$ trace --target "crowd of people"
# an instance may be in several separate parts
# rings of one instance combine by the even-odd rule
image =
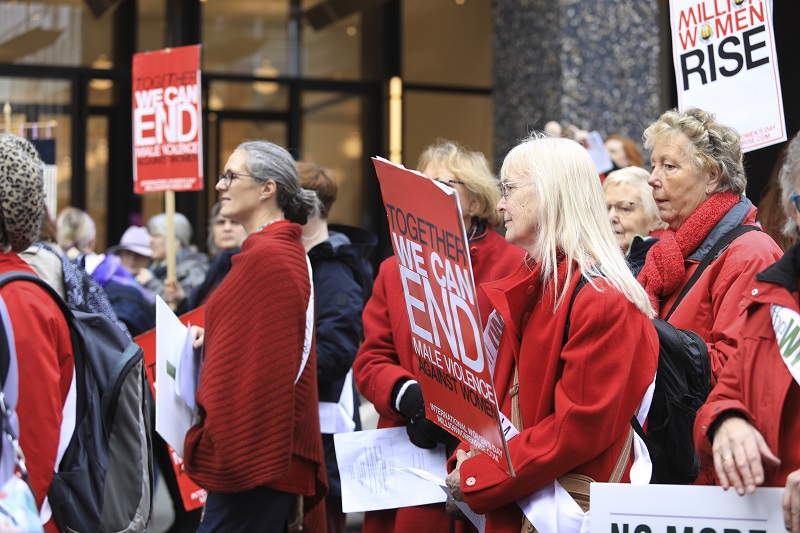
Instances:
[[[644,438],[631,427],[632,416],[647,422],[660,356],[654,319],[697,334],[707,347],[711,394],[695,418],[694,443],[702,463],[695,485],[720,485],[746,495],[760,486],[785,487],[782,505],[786,529],[800,533],[800,454],[793,440],[800,427],[791,402],[800,400],[800,365],[795,338],[800,332],[800,247],[790,245],[800,237],[800,134],[788,143],[774,175],[769,201],[783,238],[766,231],[748,231],[718,250],[728,234],[743,226],[758,226],[758,208],[745,196],[747,184],[739,135],[705,110],[667,111],[643,131],[643,145],[650,157],[647,171],[635,142],[618,134],[604,139],[615,168],[600,176],[585,146],[584,131],[552,123],[523,140],[504,157],[498,181],[484,155],[443,139],[423,150],[416,170],[454,190],[460,205],[483,328],[492,312],[502,318],[502,333],[492,373],[498,408],[515,426],[507,447],[516,475],[506,474],[491,460],[428,419],[397,260],[387,257],[373,276],[374,233],[327,222],[339,190],[333,170],[309,161],[295,162],[287,150],[269,141],[245,141],[230,154],[215,187],[220,196],[209,221],[208,256],[192,244],[192,227],[184,215],[174,215],[176,272],[167,276],[167,215],[127,229],[118,244],[96,254],[95,224],[83,210],[63,209],[54,221],[44,207],[41,162],[33,146],[18,136],[0,134],[0,272],[36,271],[75,309],[106,314],[131,337],[153,328],[157,295],[182,313],[204,306],[205,328],[193,327],[194,345],[204,353],[196,398],[196,422],[185,437],[186,473],[209,494],[203,510],[184,511],[165,442],[154,435],[154,453],[175,506],[174,531],[300,531],[344,533],[346,525],[333,434],[360,430],[359,396],[372,403],[379,416],[378,428],[403,427],[410,444],[423,449],[442,447],[449,458],[447,484],[453,497],[447,503],[369,511],[364,515],[363,532],[476,531],[454,502],[486,515],[486,532],[534,531],[538,516],[552,516],[580,532],[584,515],[550,497],[562,487],[591,481],[645,484],[651,481],[650,460]],[[27,457],[31,483],[46,531],[56,531],[45,496],[63,450],[58,446],[74,371],[69,331],[56,303],[38,287],[11,283],[0,290],[13,322],[19,362],[19,441]],[[540,494],[527,517],[516,502],[533,494]]]

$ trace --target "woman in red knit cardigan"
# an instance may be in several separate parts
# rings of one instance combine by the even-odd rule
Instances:
[[[232,259],[232,269],[206,304],[205,331],[198,330],[196,345],[204,344],[205,353],[196,397],[198,421],[187,433],[185,444],[185,463],[189,476],[208,492],[205,515],[198,531],[259,531],[282,532],[324,498],[327,488],[318,414],[317,379],[313,332],[313,296],[309,264],[301,241],[302,227],[317,200],[314,192],[300,188],[296,165],[287,150],[266,141],[243,142],[229,158],[215,188],[220,192],[221,216],[242,222],[247,234],[240,253]]]

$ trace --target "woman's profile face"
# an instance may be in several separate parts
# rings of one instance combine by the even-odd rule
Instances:
[[[165,241],[165,236],[158,234],[151,234],[150,239],[151,248],[152,252],[152,259],[155,261],[159,261],[163,260],[166,256]]]
[[[714,192],[719,180],[718,171],[710,172],[696,168],[689,156],[689,138],[680,131],[671,135],[660,138],[654,146],[651,158],[652,171],[648,182],[653,188],[653,196],[659,210],[660,217],[672,229],[677,231],[702,203]]]
[[[604,191],[605,199],[608,210],[608,217],[617,240],[624,253],[628,249],[634,236],[638,235],[647,236],[650,231],[648,220],[643,206],[639,188],[626,182],[607,186]]]
[[[505,236],[507,241],[529,252],[533,252],[537,242],[541,224],[541,214],[539,210],[539,203],[536,197],[536,189],[533,185],[532,178],[511,172],[502,181],[503,194],[496,207],[503,217],[506,230]]]
[[[618,168],[624,168],[630,165],[625,151],[623,141],[619,139],[610,139],[604,143],[610,158]]]
[[[460,181],[444,162],[438,161],[433,161],[424,168],[423,172],[428,178],[439,181],[455,189],[458,195],[465,227],[468,231],[472,224],[472,216],[471,212],[475,207],[477,203],[471,194],[463,183],[453,183]]]

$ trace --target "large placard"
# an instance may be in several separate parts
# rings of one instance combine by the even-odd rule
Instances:
[[[782,142],[787,139],[772,20],[772,2],[768,0],[670,0],[673,54],[676,77],[679,109],[684,110],[688,107],[698,107],[716,114],[719,121],[736,129],[741,134],[742,148],[745,152]]]
[[[513,475],[513,469],[509,461],[488,360],[483,345],[483,332],[466,235],[460,208],[455,190],[380,158],[373,158],[388,218],[392,244],[399,267],[411,329],[413,345],[418,361],[418,378],[425,399],[427,417],[459,438],[492,458],[502,468]]]
[[[137,194],[166,191],[196,191],[203,190],[201,89],[200,80],[200,44],[135,54],[133,58],[132,78],[133,88],[133,134],[134,190]]]

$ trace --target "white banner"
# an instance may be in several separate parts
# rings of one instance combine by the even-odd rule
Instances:
[[[719,122],[734,128],[741,134],[742,148],[745,152],[782,142],[787,139],[772,20],[772,4],[770,0],[670,0],[670,15],[679,109],[684,111],[688,107],[697,107],[715,113]]]
[[[591,533],[676,533],[695,532],[760,533],[785,531],[781,503],[784,488],[757,488],[753,494],[741,496],[733,489],[726,491],[720,487],[703,486],[643,485],[591,483]]]

